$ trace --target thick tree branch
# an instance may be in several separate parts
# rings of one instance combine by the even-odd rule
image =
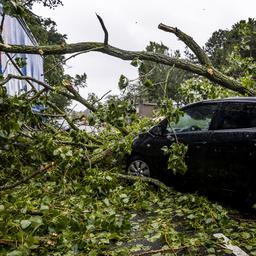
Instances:
[[[210,67],[212,66],[212,64],[209,58],[202,48],[195,42],[193,38],[189,36],[177,28],[171,27],[160,23],[158,27],[160,29],[164,31],[169,32],[174,34],[189,47],[192,51],[197,57],[200,63],[205,66]]]
[[[207,78],[214,83],[216,83],[226,88],[237,92],[243,95],[254,96],[256,95],[256,92],[248,89],[242,86],[241,83],[223,74],[215,69],[195,64],[190,62],[186,60],[174,58],[165,55],[148,52],[140,51],[129,51],[120,49],[109,45],[106,47],[103,43],[95,42],[83,42],[81,43],[70,44],[64,45],[36,46],[10,45],[0,44],[0,51],[15,53],[40,54],[44,55],[57,54],[69,54],[77,52],[86,51],[86,52],[93,51],[101,52],[105,54],[119,58],[125,60],[132,60],[136,58],[162,64],[169,66],[174,66],[183,70],[189,71],[191,72]]]

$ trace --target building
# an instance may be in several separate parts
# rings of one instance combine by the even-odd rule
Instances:
[[[0,52],[0,73],[5,77],[9,74],[21,75],[25,76],[29,76],[41,81],[45,80],[44,79],[43,70],[43,60],[42,56],[38,55],[30,54],[11,54]],[[22,18],[13,17],[5,15],[3,27],[2,37],[5,44],[30,45],[38,45],[36,40]],[[10,95],[14,96],[29,91],[31,87],[28,82],[24,81],[18,80],[13,79],[6,84],[7,92]],[[18,58],[25,60],[26,65],[25,65],[20,68],[15,64]],[[0,2],[0,13],[1,15],[0,20],[3,19],[3,8]],[[34,87],[38,90],[40,89],[40,85],[34,83]]]
[[[136,112],[141,116],[143,116],[152,117],[155,109],[156,111],[158,108],[158,107],[156,103],[142,102],[137,104],[136,105]]]

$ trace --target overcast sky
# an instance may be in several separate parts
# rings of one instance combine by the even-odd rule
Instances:
[[[183,44],[176,39],[174,35],[158,30],[157,27],[160,22],[172,26],[177,27],[192,36],[202,47],[214,31],[221,29],[230,29],[232,25],[242,19],[255,18],[256,0],[164,0],[158,0],[156,1],[148,0],[63,0],[64,6],[59,7],[52,11],[37,4],[33,10],[36,14],[45,17],[50,17],[57,23],[59,32],[68,35],[68,42],[89,41],[103,41],[104,35],[99,23],[95,15],[96,11],[103,19],[109,33],[109,44],[128,50],[143,50],[150,41],[162,42],[172,50],[179,49],[183,49]],[[67,73],[72,75],[84,73],[88,74],[88,88],[82,90],[83,97],[90,92],[94,92],[100,96],[109,90],[114,94],[118,94],[118,81],[121,73],[132,79],[137,78],[137,69],[131,66],[130,62],[124,61],[99,53],[87,53],[68,62],[68,66]]]

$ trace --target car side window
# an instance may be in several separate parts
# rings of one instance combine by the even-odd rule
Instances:
[[[184,109],[182,114],[184,115],[180,116],[178,123],[169,123],[167,126],[167,130],[170,132],[174,131],[177,132],[186,132],[201,131],[205,131],[209,129],[212,119],[217,108],[217,104],[208,104],[204,103],[206,104],[192,106]]]
[[[256,127],[256,104],[250,103],[225,103],[224,106],[223,110],[220,115],[218,124],[217,129],[232,129],[247,128],[251,128]]]

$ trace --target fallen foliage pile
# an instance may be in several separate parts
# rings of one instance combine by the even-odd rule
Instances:
[[[63,176],[56,181],[56,168],[52,167],[52,169],[39,178],[30,180],[28,184],[20,186],[11,193],[1,192],[0,207],[0,249],[1,255],[13,256],[18,255],[152,255],[222,255],[232,255],[231,251],[224,248],[222,242],[212,236],[216,233],[221,233],[230,238],[233,244],[237,245],[250,255],[256,255],[256,224],[255,220],[244,219],[235,212],[224,208],[219,204],[210,202],[205,198],[194,194],[183,194],[172,189],[151,185],[144,181],[128,181],[122,177],[118,177],[119,170],[103,171],[96,169],[90,169],[83,178],[72,179]]]

